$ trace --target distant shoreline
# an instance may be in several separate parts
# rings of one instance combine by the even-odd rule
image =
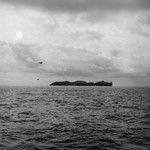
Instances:
[[[103,81],[93,82],[79,81],[72,81],[74,82],[66,81],[56,81],[52,83],[51,82],[50,86],[113,86],[113,83],[111,82],[107,82]]]

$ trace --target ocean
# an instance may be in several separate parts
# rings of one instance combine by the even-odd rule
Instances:
[[[0,87],[0,150],[150,150],[150,88],[108,87],[77,87],[73,86],[69,87],[52,87]]]

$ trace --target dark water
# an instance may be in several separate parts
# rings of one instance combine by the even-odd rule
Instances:
[[[150,150],[150,88],[134,88],[92,87],[38,87],[33,88],[29,87],[1,87],[0,90],[0,150],[67,150],[119,150]]]

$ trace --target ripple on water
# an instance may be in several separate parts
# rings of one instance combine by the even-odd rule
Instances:
[[[118,149],[123,150],[148,150],[150,146],[150,110],[149,112],[150,104],[150,88],[124,88],[102,87],[24,87],[8,87],[2,88],[1,86],[0,91],[0,150],[65,150],[116,150]]]

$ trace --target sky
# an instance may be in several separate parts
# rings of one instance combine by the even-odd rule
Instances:
[[[26,86],[46,86],[55,81],[69,80],[72,81],[76,80],[95,81],[99,81],[104,80],[113,82],[115,86],[150,86],[150,0],[0,0],[0,85]],[[38,64],[41,60],[44,64]]]

